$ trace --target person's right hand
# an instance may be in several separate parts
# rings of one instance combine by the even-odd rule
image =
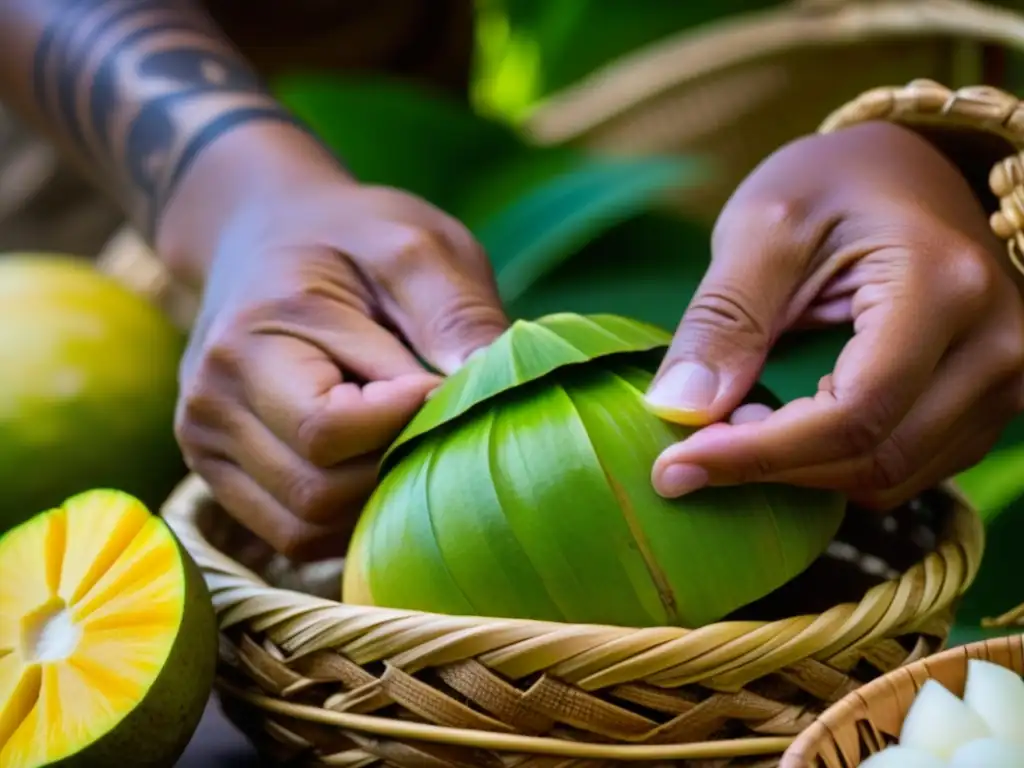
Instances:
[[[209,483],[219,502],[247,528],[288,557],[305,560],[341,555],[363,502],[374,488],[380,455],[441,379],[418,361],[412,350],[442,373],[451,373],[475,350],[495,339],[507,326],[485,253],[463,226],[423,200],[397,190],[359,185],[337,171],[288,188],[287,194],[256,194],[239,205],[219,231],[205,284],[203,305],[183,362],[176,432],[188,465]]]

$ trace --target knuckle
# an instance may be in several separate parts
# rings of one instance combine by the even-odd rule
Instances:
[[[442,304],[438,308],[426,321],[424,330],[426,338],[433,338],[451,340],[471,340],[481,335],[481,331],[498,331],[504,327],[504,317],[496,307],[482,300],[475,292],[467,290],[458,293]]]
[[[175,438],[186,457],[196,449],[199,443],[199,437],[200,429],[198,420],[189,416],[187,405],[183,405],[176,412],[173,426]]]
[[[846,406],[841,410],[839,418],[839,439],[847,455],[857,455],[873,453],[889,435],[892,413],[884,398],[878,397],[870,399],[860,399]]]
[[[218,411],[217,401],[207,380],[201,377],[196,377],[182,387],[178,405],[175,412],[175,428],[180,440],[190,441],[201,424],[207,424],[214,420]]]
[[[752,223],[769,232],[787,232],[791,231],[807,218],[811,207],[805,201],[793,196],[783,198],[773,199],[759,205],[756,210],[751,212]]]
[[[309,281],[297,286],[280,296],[253,306],[244,319],[247,324],[258,327],[267,322],[285,325],[305,325],[322,305],[325,298],[330,298],[327,287],[315,281]]]
[[[332,442],[332,437],[337,437],[337,431],[330,428],[323,414],[319,412],[309,414],[299,424],[295,435],[294,448],[301,457],[317,466],[323,466],[330,463],[329,448]]]
[[[691,331],[726,332],[738,340],[748,339],[754,342],[760,342],[767,337],[768,331],[764,324],[750,309],[755,298],[739,285],[724,283],[703,290],[694,299],[684,313],[683,322]]]
[[[862,486],[879,491],[890,491],[899,486],[909,478],[911,469],[907,455],[897,438],[893,435],[882,441],[871,454],[863,480]]]
[[[426,228],[407,226],[397,227],[393,244],[382,257],[384,263],[380,265],[381,270],[396,276],[406,276],[422,269],[425,261],[429,256],[445,252],[440,236]]]
[[[738,230],[747,233],[754,232],[758,238],[785,242],[787,237],[793,233],[808,216],[810,207],[806,202],[796,197],[788,196],[769,199],[749,200],[735,206],[729,206],[724,214],[717,220],[712,232],[712,245],[715,252],[726,244]]]
[[[328,483],[319,477],[306,475],[292,482],[287,495],[288,509],[295,515],[303,521],[314,522],[330,515],[334,510],[334,501],[332,489]]]
[[[761,452],[755,452],[740,468],[737,473],[736,484],[740,485],[761,482],[775,473],[776,469],[774,462]]]
[[[981,312],[989,307],[996,294],[1000,280],[999,269],[991,255],[983,248],[971,245],[956,249],[949,262],[950,278],[948,282],[955,300],[969,312]]]
[[[220,377],[235,377],[241,369],[243,357],[241,345],[231,335],[223,334],[208,339],[203,346],[194,379],[203,382],[216,379]]]

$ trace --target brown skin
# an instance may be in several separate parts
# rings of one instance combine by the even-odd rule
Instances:
[[[724,419],[741,403],[777,337],[791,327],[853,323],[856,332],[814,397],[795,400],[773,413],[753,405],[665,450],[652,473],[658,491],[674,497],[703,486],[765,481],[841,489],[865,505],[885,510],[982,459],[1008,422],[1024,408],[1024,302],[1008,270],[1004,247],[989,233],[986,216],[962,175],[919,135],[889,124],[865,124],[836,134],[803,138],[773,154],[743,182],[723,211],[714,232],[712,265],[685,315],[658,377],[670,384],[662,398],[686,399],[665,375],[675,363],[704,363],[714,374],[690,378],[693,420],[709,423]]]
[[[195,3],[148,0],[5,0],[0,7],[0,93],[57,140],[99,181],[116,195],[177,277],[204,288],[203,307],[181,370],[177,434],[188,464],[207,479],[228,511],[278,550],[301,559],[341,553],[359,507],[374,485],[375,460],[441,379],[415,359],[413,350],[440,372],[451,372],[474,350],[496,338],[507,326],[485,254],[463,226],[429,204],[404,192],[360,185],[264,91],[251,68]],[[101,76],[105,66],[119,73],[116,89]],[[74,98],[62,102],[56,97],[62,85]],[[158,99],[168,93],[176,96],[166,109]]]
[[[338,554],[373,483],[376,459],[441,378],[417,361],[414,352],[445,374],[507,327],[486,257],[466,229],[433,206],[403,192],[360,185],[264,91],[247,62],[195,3],[184,0],[4,0],[0,7],[0,95],[52,136],[122,203],[176,276],[204,289],[203,307],[182,367],[177,432],[184,454],[234,516],[278,550],[299,559]],[[957,172],[922,140],[892,126],[871,126],[830,137],[804,139],[765,162],[736,193],[716,231],[714,264],[665,361],[714,362],[723,383],[713,404],[695,408],[695,419],[712,422],[729,414],[741,400],[778,333],[801,320],[836,322],[855,316],[859,333],[816,399],[794,403],[758,424],[713,427],[665,453],[655,469],[655,484],[667,492],[663,470],[672,462],[696,465],[712,484],[764,478],[845,488],[866,478],[895,498],[979,457],[1003,423],[1020,408],[1021,306],[985,225],[984,216]],[[740,409],[735,420],[765,416]]]

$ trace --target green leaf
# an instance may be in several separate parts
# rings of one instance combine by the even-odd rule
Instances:
[[[578,158],[572,168],[533,186],[473,228],[489,254],[503,299],[510,302],[520,297],[542,277],[600,233],[648,209],[668,192],[698,183],[704,177],[703,170],[696,161],[684,158],[647,157],[638,159],[612,159]]]
[[[986,546],[980,569],[974,581],[962,600],[957,619],[957,632],[966,639],[994,635],[994,631],[980,629],[980,622],[984,618],[998,615],[1024,602],[1024,587],[1019,576],[1021,543],[1024,539],[1024,446],[1017,445],[993,451],[981,463],[956,477],[957,484],[979,512],[986,526]]]
[[[389,448],[384,457],[382,471],[386,472],[396,450],[432,430],[459,417],[478,405],[510,389],[541,378],[558,369],[615,354],[646,352],[665,348],[671,337],[661,329],[625,318],[608,315],[579,316],[567,312],[544,317],[534,322],[517,321],[493,343],[473,357],[458,371],[444,381]]]
[[[362,182],[399,187],[447,209],[461,193],[466,182],[486,169],[527,151],[521,139],[507,126],[482,118],[456,99],[424,88],[375,77],[348,77],[335,74],[295,73],[278,78],[271,86],[280,100],[302,119]]]
[[[845,503],[839,494],[773,485],[707,489],[677,500],[661,498],[650,485],[650,467],[660,451],[693,431],[658,419],[643,406],[642,395],[653,375],[654,362],[637,368],[635,359],[609,356],[595,362],[564,367],[544,379],[519,386],[495,408],[480,409],[418,440],[387,474],[362,514],[349,554],[357,573],[346,576],[345,599],[416,610],[635,626],[703,626],[760,597],[798,574],[825,549],[843,517]]]
[[[998,449],[989,454],[983,461],[958,476],[956,482],[987,523],[1024,497],[1024,446],[1019,445],[1010,448]],[[1024,601],[1024,589],[1022,589],[1022,601]]]
[[[646,45],[701,24],[738,13],[777,5],[777,0],[717,0],[713,2],[668,2],[662,0],[562,0],[555,2],[536,0],[505,0],[494,4],[504,6],[510,25],[509,40],[530,42],[534,59],[532,76],[536,81],[535,90],[545,95],[569,86],[603,66],[610,64]],[[480,80],[501,77],[500,69],[492,66],[477,75]],[[486,88],[487,82],[479,82],[478,88]]]
[[[722,605],[743,606],[766,595],[807,568],[829,545],[842,521],[846,504],[841,494],[776,485],[754,484],[723,488],[709,488],[680,500],[666,500],[656,493],[649,479],[654,458],[666,447],[695,431],[653,418],[642,403],[642,395],[653,377],[650,372],[623,369],[622,364],[608,371],[566,380],[566,389],[585,427],[608,482],[617,491],[619,514],[628,520],[638,549],[644,552],[665,596],[668,623],[698,627],[721,618]]]

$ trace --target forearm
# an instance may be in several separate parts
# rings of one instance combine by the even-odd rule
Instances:
[[[0,96],[54,139],[102,186],[119,199],[129,217],[150,240],[167,240],[167,247],[157,249],[179,263],[173,265],[187,280],[199,280],[205,268],[189,244],[159,233],[182,185],[197,186],[192,176],[204,164],[223,172],[230,159],[240,176],[225,183],[223,177],[206,172],[202,205],[196,200],[187,201],[208,219],[225,216],[238,195],[260,179],[252,169],[254,159],[272,176],[277,155],[292,153],[330,163],[329,157],[267,92],[252,70],[196,3],[185,0],[0,0]]]

